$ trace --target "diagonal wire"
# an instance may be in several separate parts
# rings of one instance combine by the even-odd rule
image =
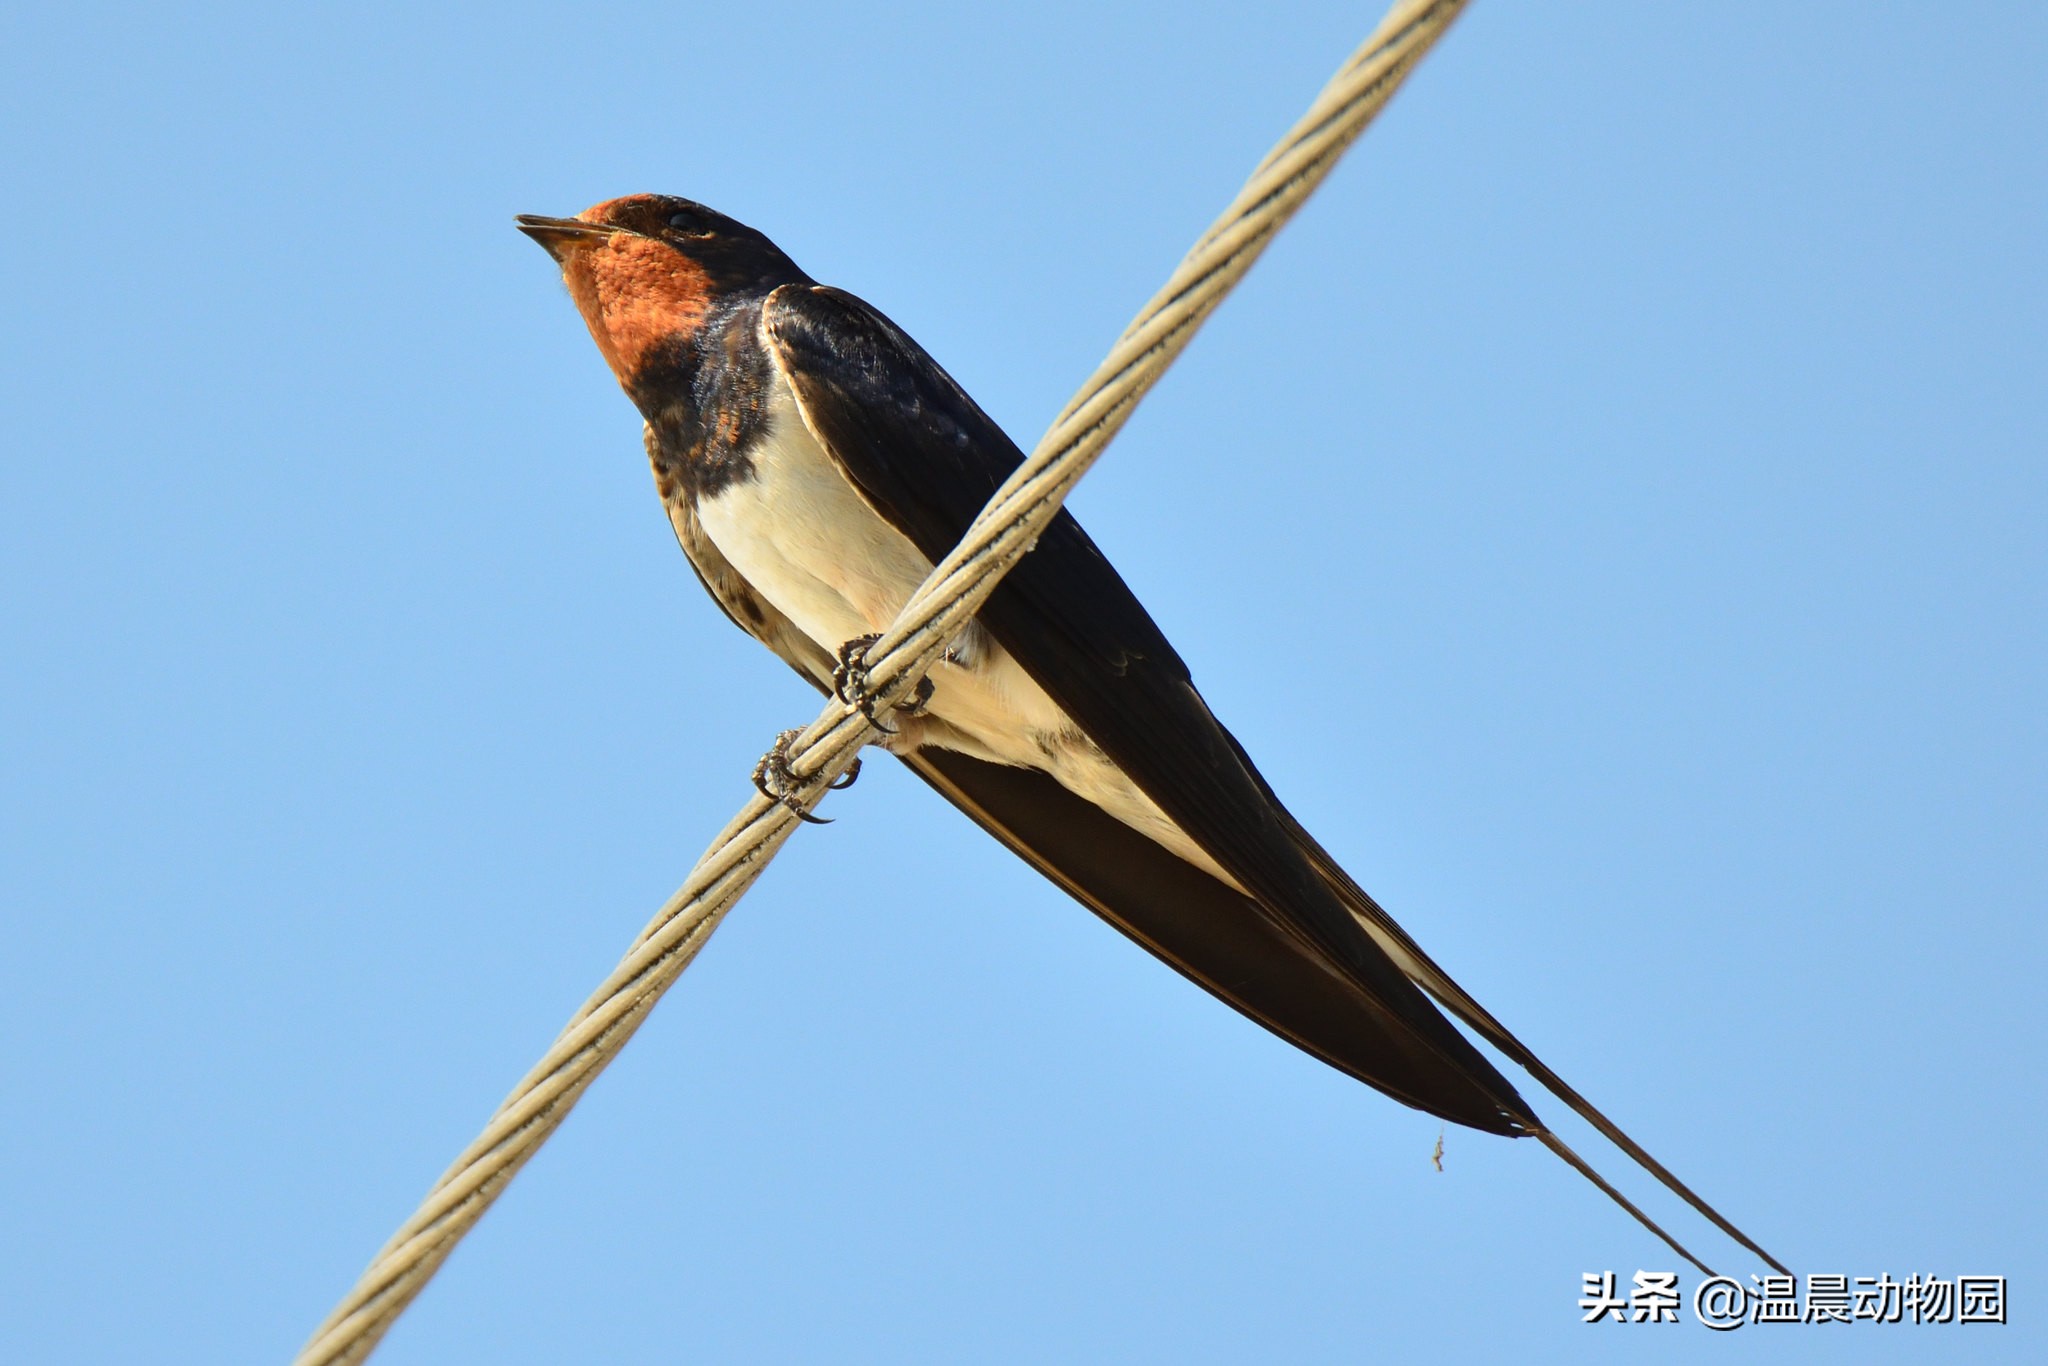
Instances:
[[[1134,320],[1031,453],[867,654],[869,688],[880,708],[904,700],[993,589],[1001,574],[1035,542],[1066,496],[1197,330],[1463,8],[1465,0],[1397,0],[1372,36],[1344,65]],[[297,1356],[296,1366],[335,1366],[363,1361],[453,1249],[621,1048],[798,825],[791,807],[754,795],[718,836],[689,876],[638,937],[629,951],[386,1245]],[[802,806],[809,808],[878,732],[860,712],[836,700],[788,748],[792,769],[803,776]]]

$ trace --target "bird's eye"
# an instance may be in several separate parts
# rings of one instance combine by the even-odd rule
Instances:
[[[671,228],[688,233],[696,233],[706,231],[706,225],[702,216],[694,212],[686,211],[672,215],[667,222]]]

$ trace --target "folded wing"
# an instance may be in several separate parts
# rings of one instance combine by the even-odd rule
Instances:
[[[1121,897],[1113,914],[1102,896],[1081,898],[1185,974],[1270,1027],[1406,1103],[1475,1127],[1510,1135],[1534,1128],[1533,1114],[1504,1077],[1440,1014],[1363,930],[1296,846],[1286,819],[1190,683],[1185,666],[1122,580],[1073,519],[1063,511],[985,603],[978,620],[1083,731],[1248,893],[1180,881],[1177,896]],[[815,438],[872,506],[935,563],[951,550],[981,507],[1023,457],[1006,436],[916,344],[860,300],[828,287],[790,284],[773,292],[763,310],[764,337]],[[1041,816],[1052,799],[1041,790],[1025,795],[980,772],[963,787],[963,768],[934,759],[924,771],[971,810],[1001,808],[1007,820]],[[1084,851],[1047,829],[1031,842],[1033,860],[1073,890]],[[1250,985],[1254,963],[1270,973],[1265,987]],[[1094,858],[1088,876],[1101,877],[1113,861]],[[1312,1009],[1289,1002],[1293,992],[1323,1003]]]

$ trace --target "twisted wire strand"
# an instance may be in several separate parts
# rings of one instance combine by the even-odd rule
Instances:
[[[905,699],[990,593],[1004,571],[1033,544],[1072,488],[1198,329],[1463,8],[1466,0],[1397,0],[1370,38],[1350,58],[1140,312],[1030,454],[867,654],[869,686],[879,710]],[[756,794],[716,837],[691,874],[642,931],[629,951],[389,1241],[296,1357],[296,1366],[340,1366],[363,1361],[466,1233],[632,1035],[799,823],[794,810]],[[861,712],[835,700],[788,747],[792,770],[803,776],[799,802],[807,811],[878,732]]]

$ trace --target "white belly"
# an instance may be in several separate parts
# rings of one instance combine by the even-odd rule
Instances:
[[[884,629],[932,567],[907,538],[878,517],[816,443],[802,423],[785,389],[770,408],[769,436],[755,448],[753,476],[698,502],[697,513],[704,531],[744,578],[830,654],[849,639]]]
[[[933,567],[909,540],[878,516],[808,433],[787,390],[781,386],[770,408],[769,434],[755,449],[753,475],[697,502],[696,512],[703,531],[743,577],[819,646],[834,656],[846,641],[885,629]],[[926,710],[937,726],[906,718],[891,748],[937,743],[987,760],[1046,772],[1066,788],[1227,882],[1220,869],[1114,766],[1000,646],[975,629],[955,660],[942,662],[929,675],[934,689]]]

